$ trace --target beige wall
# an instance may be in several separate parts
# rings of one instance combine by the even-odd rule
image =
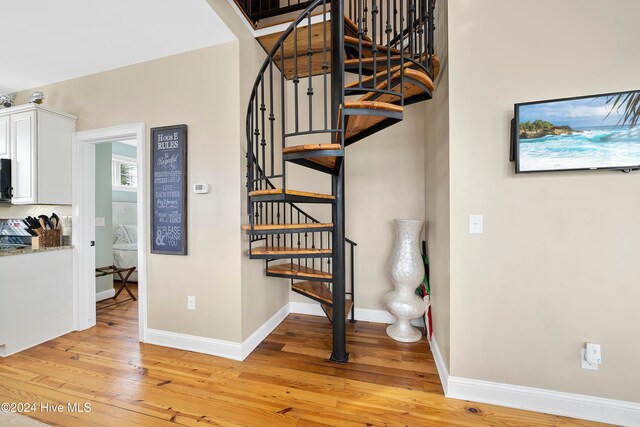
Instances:
[[[449,3],[451,220],[451,375],[640,402],[640,371],[637,366],[640,287],[636,285],[640,274],[638,242],[640,238],[640,175],[606,171],[575,172],[514,175],[514,165],[509,162],[509,122],[513,115],[513,103],[625,90],[639,89],[640,55],[638,50],[640,2],[633,0],[544,0],[536,1],[488,0],[453,0]],[[588,341],[602,344],[603,363],[597,372],[580,369],[580,347]],[[484,214],[484,234],[471,236],[468,232],[468,214]]]
[[[212,184],[212,191],[205,195],[188,194],[189,256],[148,255],[148,327],[156,329],[232,341],[241,341],[241,316],[240,277],[241,249],[239,208],[241,195],[240,136],[237,113],[239,109],[239,42],[229,43],[38,88],[46,94],[46,105],[78,115],[77,130],[86,130],[139,122],[145,123],[148,132],[151,127],[184,123],[189,126],[188,156],[189,168],[189,183],[206,182]],[[186,311],[186,295],[196,295],[197,311]],[[19,93],[18,104],[24,102],[31,91]],[[148,150],[149,133],[145,142]]]
[[[426,136],[425,181],[427,234],[428,250],[430,266],[430,279],[432,306],[433,333],[446,366],[450,365],[450,218],[449,110],[449,87],[447,1],[438,1],[436,12],[436,40],[437,54],[440,60],[440,71],[435,83],[436,88],[433,99],[426,103]]]
[[[240,132],[239,142],[241,155],[238,159],[241,177],[239,190],[241,195],[240,204],[237,206],[242,224],[248,224],[246,201],[246,181],[245,177],[246,165],[246,116],[249,97],[259,70],[266,56],[265,52],[248,30],[245,24],[226,1],[212,0],[207,0],[209,4],[238,39],[239,52],[239,103],[237,107],[238,114],[236,118]],[[243,340],[247,338],[261,326],[281,308],[288,303],[288,286],[281,284],[278,279],[268,278],[264,275],[264,262],[260,260],[251,260],[245,255],[248,249],[249,239],[238,227],[237,239],[242,243],[241,250],[238,254],[240,258],[241,280],[241,314],[242,323],[241,334]],[[280,76],[278,70],[274,68],[274,80],[279,82]],[[278,95],[280,86],[276,86]],[[276,128],[277,136],[280,128]]]

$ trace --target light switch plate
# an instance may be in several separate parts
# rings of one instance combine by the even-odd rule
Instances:
[[[95,218],[95,226],[98,227],[104,227],[106,223],[105,218],[103,217],[97,217],[99,218]]]
[[[483,232],[483,216],[481,215],[469,215],[469,233],[472,234],[482,234]]]

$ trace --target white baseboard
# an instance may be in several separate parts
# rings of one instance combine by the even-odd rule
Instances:
[[[450,376],[434,336],[431,342],[431,349],[446,397],[545,413],[620,425],[640,427],[640,404],[636,403],[563,392],[499,383]]]
[[[302,314],[318,316],[325,316],[325,314],[321,307],[319,303],[310,303],[294,302],[290,302],[289,305],[290,309],[290,313],[297,314]]]
[[[394,323],[396,320],[394,316],[384,310],[365,309],[356,307],[355,312],[355,316],[356,320],[389,324]],[[326,316],[319,303],[290,302],[290,313],[320,316]]]
[[[288,302],[277,312],[241,344],[241,349],[242,361],[286,318],[290,312],[290,306]]]
[[[96,293],[96,302],[97,302],[111,298],[115,297],[115,289],[111,289],[99,292]]]
[[[151,344],[207,354],[237,360],[242,360],[242,352],[241,343],[190,335],[172,332],[153,329],[146,329],[146,344]]]
[[[432,336],[432,340],[430,342],[430,346],[434,359],[439,376],[445,395],[448,396],[449,373],[435,338],[435,336]]]
[[[388,324],[392,324],[396,322],[396,318],[391,314],[385,310],[381,310],[358,308],[356,306],[355,312],[355,316],[356,320],[366,321],[371,322]]]
[[[285,304],[282,308],[269,319],[249,337],[241,343],[166,331],[151,329],[146,329],[146,339],[145,343],[196,352],[242,361],[284,320],[289,313],[289,304]]]
[[[515,408],[614,424],[629,426],[640,426],[640,404],[636,403],[563,392],[463,378],[451,376],[448,379],[448,386],[447,397]]]

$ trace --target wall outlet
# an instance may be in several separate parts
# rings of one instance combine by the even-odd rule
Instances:
[[[585,351],[586,351],[583,347],[581,350],[581,365],[582,369],[593,370],[598,370],[598,364],[593,363],[593,364],[588,362],[585,358]]]
[[[483,232],[483,216],[481,215],[469,215],[469,233],[472,234],[482,234]]]
[[[187,299],[187,309],[190,310],[196,310],[196,303],[195,296],[188,296]]]

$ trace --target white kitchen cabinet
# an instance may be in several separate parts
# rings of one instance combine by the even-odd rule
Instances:
[[[10,138],[10,118],[7,116],[3,117],[0,117],[0,158],[10,158],[10,145],[11,147]]]
[[[13,204],[71,204],[72,184],[71,180],[72,164],[71,144],[77,117],[42,106],[31,104],[0,110],[0,132],[2,131],[2,124],[8,119],[9,127],[5,133],[10,141],[7,157],[12,158],[12,168]],[[2,157],[2,137],[0,133],[0,157]]]
[[[66,248],[58,250],[38,252],[20,255],[0,256],[0,357],[7,356],[63,335],[73,330],[73,249]]]

